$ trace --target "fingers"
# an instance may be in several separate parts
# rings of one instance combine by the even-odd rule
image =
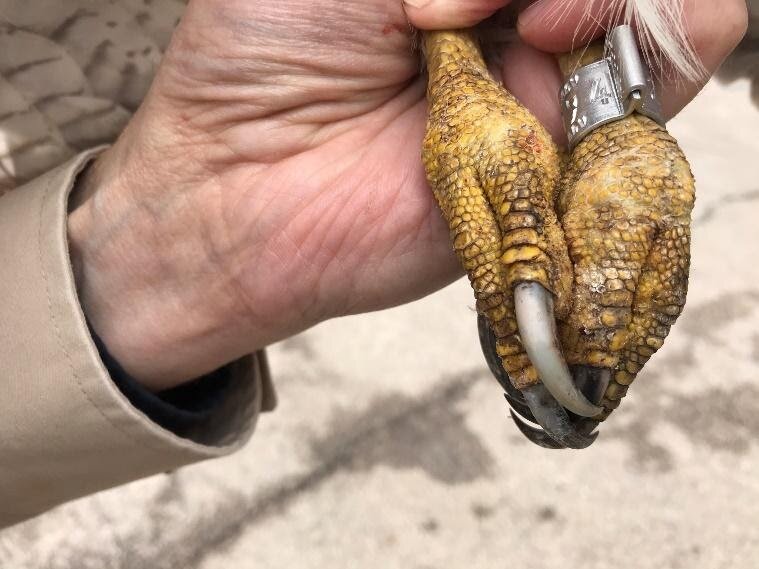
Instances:
[[[566,146],[567,139],[558,102],[558,93],[564,81],[554,56],[541,51],[520,41],[515,41],[503,52],[501,77],[505,86],[547,129],[556,143],[561,146]]]
[[[407,16],[412,24],[421,29],[452,29],[472,26],[489,17],[499,9],[509,4],[512,0],[403,0]]]
[[[659,89],[663,96],[662,105],[665,117],[670,118],[680,112],[701,89],[709,78],[713,75],[745,35],[748,25],[748,14],[745,0],[687,0],[685,16],[694,46],[707,72],[707,77],[697,84],[683,85],[675,78],[666,78]]]
[[[583,46],[593,39],[602,36],[612,19],[613,7],[619,0],[593,0],[590,17],[586,16],[586,2],[578,0],[540,0],[520,14],[518,25],[520,35],[526,43],[546,52],[561,53]],[[711,76],[742,39],[749,23],[745,0],[685,0],[683,14],[690,39],[708,75]],[[708,77],[703,80],[686,84],[679,78],[667,78],[660,89],[664,113],[667,118],[674,116],[699,92]]]

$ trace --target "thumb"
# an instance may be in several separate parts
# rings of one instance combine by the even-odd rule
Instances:
[[[489,17],[499,9],[509,4],[512,0],[403,0],[405,10],[410,22],[419,29],[446,29],[466,27],[472,26]]]

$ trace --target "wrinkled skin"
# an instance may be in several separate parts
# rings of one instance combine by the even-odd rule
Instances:
[[[486,316],[496,337],[498,354],[514,386],[522,390],[541,381],[521,343],[514,310],[514,286],[522,282],[537,282],[553,293],[563,352],[568,363],[612,369],[612,380],[601,403],[605,411],[595,419],[602,420],[616,407],[643,366],[662,344],[685,303],[689,267],[690,217],[694,202],[694,181],[687,162],[674,139],[657,123],[638,114],[598,129],[579,144],[566,161],[544,127],[512,95],[490,77],[472,32],[426,32],[424,44],[429,74],[428,94],[430,113],[423,154],[428,179],[451,230],[452,243],[474,289],[478,312]]]

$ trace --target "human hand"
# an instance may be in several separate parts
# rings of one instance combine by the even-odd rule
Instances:
[[[324,0],[308,3],[286,0],[275,5],[233,0],[193,0],[189,5],[148,97],[121,138],[90,168],[72,205],[69,232],[82,303],[92,325],[125,369],[152,389],[165,389],[207,372],[231,360],[334,316],[389,307],[429,293],[456,277],[460,270],[450,249],[447,230],[429,190],[419,156],[425,121],[424,81],[403,4],[395,0]],[[554,59],[523,43],[506,51],[503,76],[509,88],[558,135],[558,72]],[[505,0],[436,1],[417,8],[406,6],[410,20],[423,28],[470,26],[509,2]],[[694,40],[711,72],[740,38],[739,9],[733,18],[722,2],[719,25],[694,29]],[[527,22],[527,11],[519,24],[522,37],[534,47],[566,50],[574,31],[537,17]],[[696,86],[684,95],[673,90],[663,93],[670,114],[697,91]],[[703,2],[690,15],[706,12]]]

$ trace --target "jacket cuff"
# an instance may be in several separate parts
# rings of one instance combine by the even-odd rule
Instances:
[[[37,179],[0,197],[0,364],[2,387],[0,402],[0,528],[24,520],[65,501],[160,472],[234,451],[249,439],[260,411],[273,408],[275,400],[263,352],[242,359],[230,365],[228,395],[218,402],[200,424],[179,435],[153,422],[147,415],[134,407],[109,376],[92,338],[80,306],[69,257],[67,238],[67,200],[77,175],[101,149],[87,152]]]

